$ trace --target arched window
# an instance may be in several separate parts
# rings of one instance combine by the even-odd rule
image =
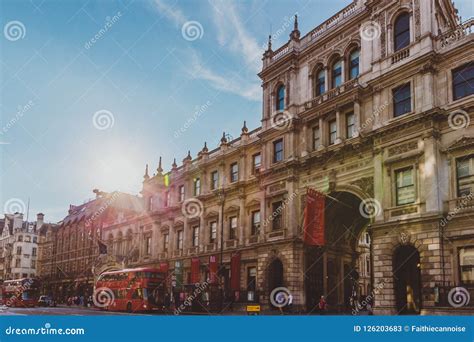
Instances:
[[[349,79],[353,79],[359,76],[359,61],[360,51],[361,50],[357,49],[351,52],[349,56]]]
[[[278,89],[277,91],[277,95],[276,110],[284,110],[285,104],[285,86],[281,85]]]
[[[320,70],[316,77],[316,86],[315,84],[316,96],[318,96],[324,94],[325,90],[325,72],[324,70]]]
[[[335,88],[341,85],[342,83],[342,61],[339,59],[335,61],[332,68],[332,88]]]
[[[410,42],[410,25],[409,21],[410,15],[406,12],[399,15],[395,22],[394,27],[394,51],[398,51],[408,46]]]

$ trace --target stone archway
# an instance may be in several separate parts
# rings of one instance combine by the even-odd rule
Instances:
[[[359,291],[359,280],[360,272],[358,260],[359,254],[357,246],[361,234],[370,222],[371,218],[361,212],[362,196],[351,191],[333,191],[326,197],[325,218],[325,246],[317,247],[309,246],[305,247],[305,281],[306,303],[308,311],[315,310],[321,296],[325,296],[330,309],[336,312],[346,312],[351,310],[351,300],[361,295]]]

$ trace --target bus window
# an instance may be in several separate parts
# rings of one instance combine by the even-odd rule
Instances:
[[[139,288],[140,289],[135,289],[135,291],[133,291],[132,298],[133,299],[143,299],[143,290]]]

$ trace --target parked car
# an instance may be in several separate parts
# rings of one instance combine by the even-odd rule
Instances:
[[[49,296],[43,295],[39,297],[38,302],[38,306],[49,307],[54,307],[56,306],[56,302]]]

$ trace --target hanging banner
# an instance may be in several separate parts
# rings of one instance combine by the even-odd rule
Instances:
[[[303,240],[305,244],[315,246],[323,246],[325,243],[325,195],[313,189],[307,188],[306,203],[304,215],[304,227],[303,225],[304,235]]]
[[[240,289],[240,253],[236,253],[232,255],[231,260],[231,290],[235,291],[239,291]]]
[[[191,261],[191,283],[195,284],[200,282],[200,259],[198,258],[192,258]]]
[[[160,271],[163,272],[168,272],[169,268],[169,266],[167,262],[161,262],[160,265]]]
[[[218,279],[217,275],[218,271],[218,267],[217,258],[215,255],[211,255],[209,258],[209,283],[212,284],[216,284]]]

